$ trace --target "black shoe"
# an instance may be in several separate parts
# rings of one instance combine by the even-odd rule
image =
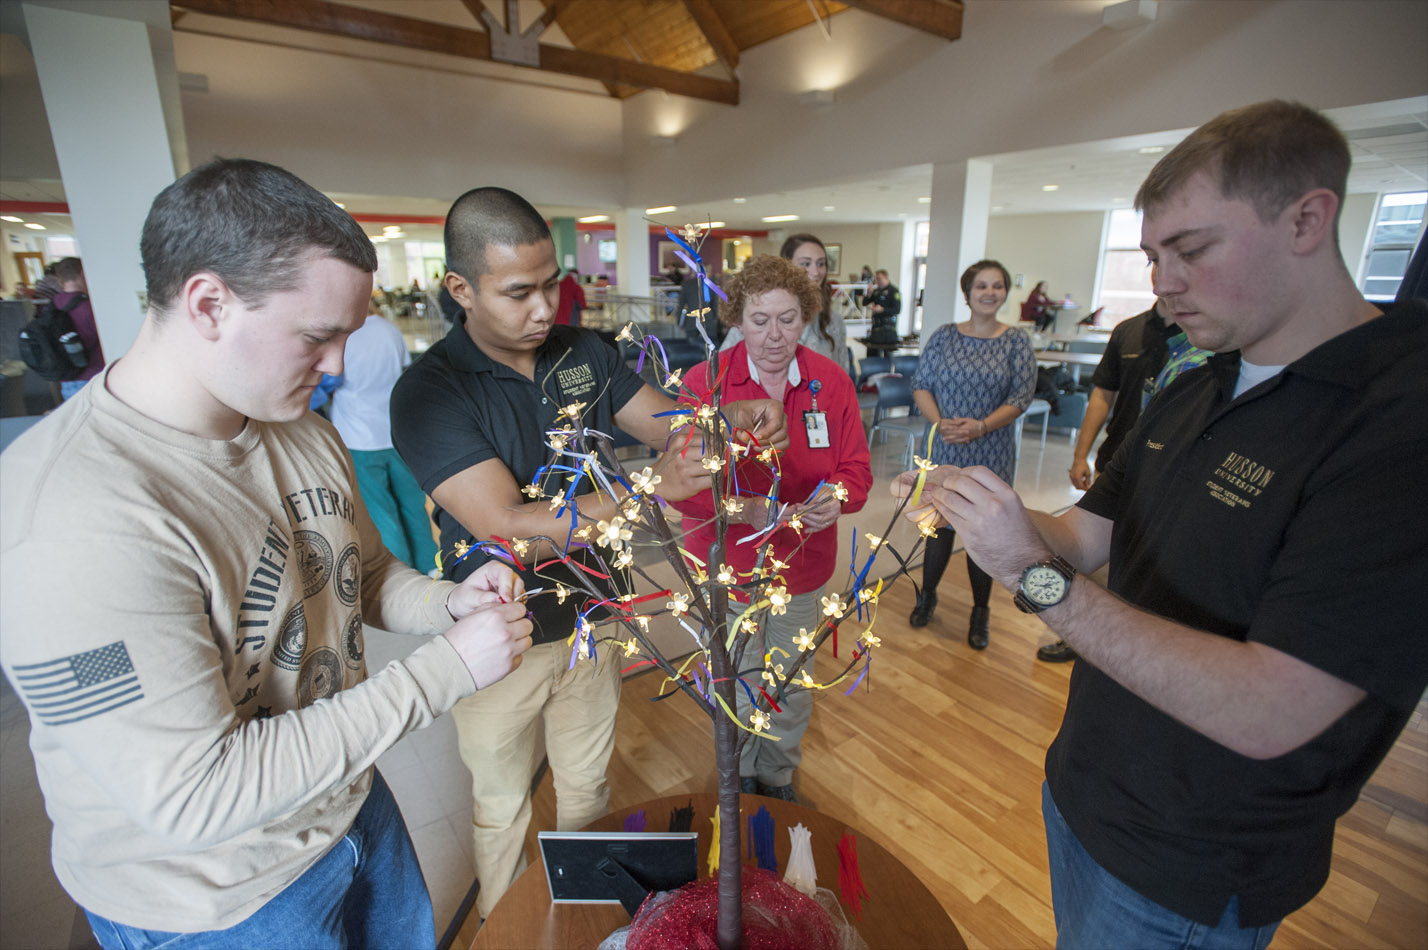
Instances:
[[[765,796],[797,804],[798,800],[791,784],[779,786],[768,786],[759,781],[758,786],[758,793]]]
[[[909,627],[918,628],[925,627],[929,622],[938,602],[936,590],[924,590],[918,595],[916,604],[909,617]]]
[[[972,610],[967,638],[968,644],[975,650],[984,650],[989,644],[989,606],[974,606]]]
[[[752,776],[740,776],[740,792],[744,794],[762,794],[757,778]]]
[[[1041,646],[1037,651],[1036,656],[1038,660],[1050,663],[1059,663],[1073,661],[1079,658],[1077,654],[1064,640],[1059,640],[1054,643]]]

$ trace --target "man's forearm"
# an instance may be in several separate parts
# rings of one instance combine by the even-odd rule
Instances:
[[[1074,452],[1073,459],[1083,461],[1087,459],[1094,443],[1109,415],[1111,405],[1105,389],[1094,387],[1088,400]]]
[[[1266,759],[1285,754],[1317,736],[1363,697],[1363,691],[1281,651],[1256,642],[1243,642],[1186,627],[1130,605],[1084,576],[1075,578],[1068,599],[1039,616],[1083,658],[1142,699],[1201,734],[1249,758]]]

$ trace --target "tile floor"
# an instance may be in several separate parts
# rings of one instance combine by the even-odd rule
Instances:
[[[74,904],[56,882],[48,858],[50,824],[43,807],[28,746],[28,721],[23,707],[6,681],[0,676],[0,947],[51,950],[96,947]],[[407,736],[377,761],[402,808],[431,891],[438,938],[444,932],[475,877],[469,828],[471,797],[467,774],[456,753],[455,731],[450,717],[443,717],[427,729]],[[1068,434],[1052,431],[1042,450],[1039,424],[1026,428],[1016,486],[1029,506],[1055,512],[1073,503],[1081,494],[1069,486],[1066,473],[1071,458]],[[886,483],[899,472],[903,441],[894,439],[874,447],[875,488],[865,510],[844,520],[844,529],[883,531],[892,511]],[[374,670],[404,655],[415,645],[410,639],[367,628],[367,661]]]

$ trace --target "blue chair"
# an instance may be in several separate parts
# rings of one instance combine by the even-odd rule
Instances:
[[[918,411],[913,398],[913,391],[910,378],[904,376],[888,375],[877,379],[878,399],[873,411],[872,423],[869,433],[869,445],[871,449],[874,435],[891,432],[904,435],[906,440],[903,456],[903,469],[911,468],[918,440],[925,437],[928,422]],[[890,411],[903,408],[908,410],[905,415],[890,416]]]
[[[893,356],[893,371],[904,376],[911,377],[915,374],[920,358],[914,355]]]
[[[859,388],[871,377],[875,375],[892,372],[892,360],[887,357],[865,357],[861,362],[857,382]]]

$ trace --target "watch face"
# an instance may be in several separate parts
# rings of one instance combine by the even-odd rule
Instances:
[[[1021,587],[1029,600],[1041,606],[1049,606],[1058,603],[1064,596],[1067,584],[1066,578],[1058,571],[1048,566],[1038,565],[1028,572]]]

